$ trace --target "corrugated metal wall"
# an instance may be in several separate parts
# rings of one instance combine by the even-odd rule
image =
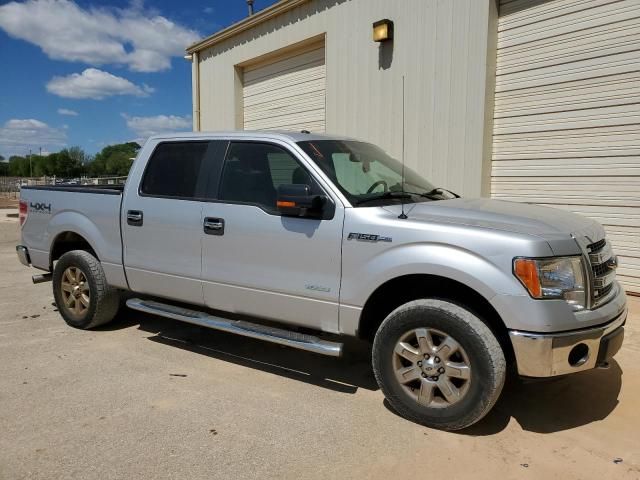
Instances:
[[[550,205],[590,216],[603,224],[621,261],[618,276],[628,290],[640,292],[640,0],[503,0],[500,5],[494,118],[492,195],[496,198]]]
[[[470,196],[488,195],[490,166],[497,8],[493,0],[314,0],[202,51],[200,57],[200,93],[201,131],[242,128],[242,70],[246,62],[316,36],[326,36],[326,131],[373,141],[399,158],[402,145],[402,75],[406,75],[406,164],[421,172],[436,184]],[[386,17],[395,22],[395,41],[382,46],[372,41],[372,23]]]
[[[316,132],[325,132],[325,98],[326,94],[325,75],[325,47],[323,41],[296,50],[282,58],[268,60],[243,68],[243,121],[245,130],[289,130],[298,131],[305,129]]]

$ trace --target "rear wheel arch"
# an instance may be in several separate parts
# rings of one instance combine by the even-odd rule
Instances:
[[[513,348],[509,339],[507,327],[498,313],[487,298],[472,288],[458,281],[442,276],[427,274],[410,274],[391,279],[379,286],[368,298],[361,313],[357,336],[366,340],[373,341],[377,330],[388,315],[398,307],[412,301],[420,299],[438,299],[445,300],[458,305],[472,312],[486,324],[497,338],[508,360],[514,359]]]
[[[95,250],[88,240],[83,236],[73,231],[64,231],[56,235],[51,245],[50,252],[49,266],[51,271],[53,268],[53,263],[66,253],[75,250],[80,250],[88,252],[92,255],[99,261],[101,261]]]

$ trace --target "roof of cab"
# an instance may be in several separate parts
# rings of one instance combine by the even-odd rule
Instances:
[[[277,140],[295,142],[314,140],[352,140],[354,139],[342,136],[286,131],[213,131],[209,132],[183,132],[159,134],[151,136],[148,140],[195,139],[217,139],[215,138],[230,139]]]

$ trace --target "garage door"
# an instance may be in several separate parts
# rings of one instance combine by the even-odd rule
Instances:
[[[640,293],[640,0],[503,0],[500,5],[494,123],[492,174],[492,194],[495,198],[536,203],[566,209],[592,217],[604,225],[621,262],[618,272],[619,278],[628,290]]]
[[[284,57],[250,66],[245,68],[243,78],[243,96],[244,128],[248,130],[308,130],[314,132],[325,132],[325,55],[324,43],[313,45]]]

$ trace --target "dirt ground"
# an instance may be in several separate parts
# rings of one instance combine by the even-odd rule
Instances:
[[[19,199],[14,195],[16,194],[6,194],[2,193],[4,194],[0,194],[0,209],[11,208],[15,208],[17,209],[19,201]]]
[[[480,423],[464,432],[447,433],[420,427],[397,416],[386,405],[369,368],[366,347],[349,343],[347,359],[337,360],[212,331],[123,309],[114,323],[96,331],[78,331],[66,326],[54,308],[50,283],[31,285],[30,276],[36,272],[17,263],[14,247],[18,239],[18,221],[0,214],[0,479],[114,479],[375,478],[455,478],[640,479],[640,417],[637,404],[640,393],[640,298],[630,298],[631,313],[627,324],[625,344],[609,370],[593,370],[551,382],[509,383],[494,410]]]

